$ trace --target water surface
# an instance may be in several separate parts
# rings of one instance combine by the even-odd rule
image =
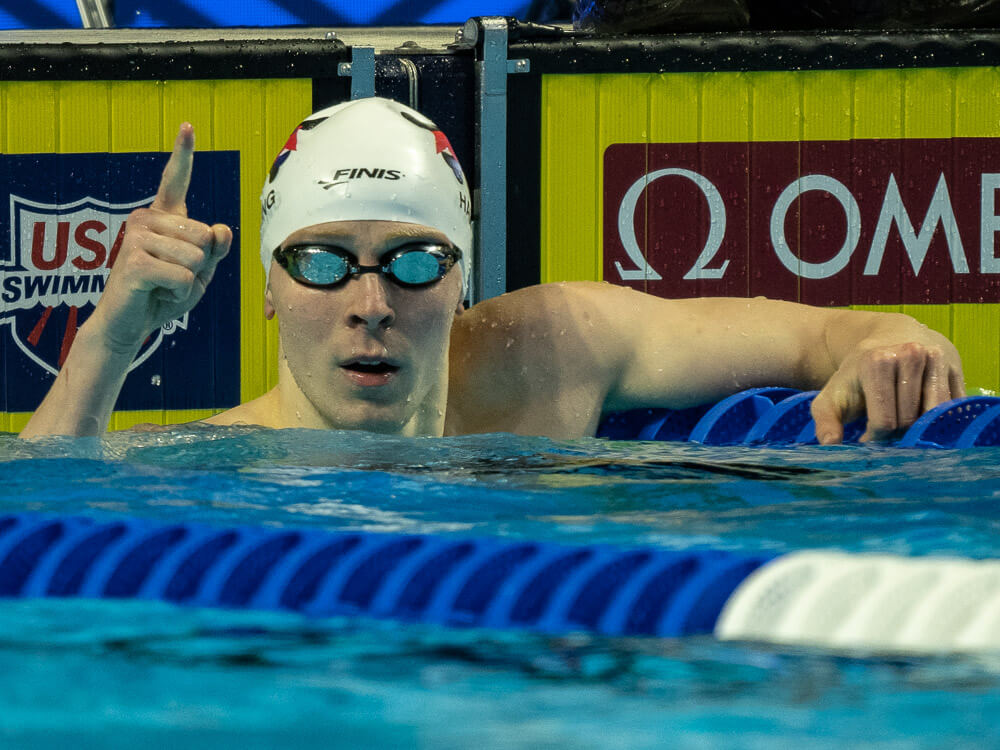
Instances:
[[[133,747],[142,742],[232,747],[296,747],[321,741],[330,747],[540,748],[837,748],[999,747],[1000,671],[997,655],[891,658],[716,641],[707,637],[670,640],[541,635],[354,620],[309,620],[296,615],[187,609],[157,603],[39,600],[0,603],[0,739],[36,747]],[[0,504],[3,510],[176,521],[554,540],[564,543],[781,552],[808,548],[985,558],[1000,557],[1000,450],[912,451],[873,447],[766,449],[586,440],[567,442],[499,435],[441,439],[399,439],[360,433],[185,427],[167,432],[25,442],[0,435]]]

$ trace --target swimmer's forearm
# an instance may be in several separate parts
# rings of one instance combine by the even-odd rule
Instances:
[[[123,384],[130,364],[142,342],[134,350],[114,350],[96,326],[84,324],[80,329],[64,364],[50,390],[19,436],[29,438],[49,435],[88,436],[101,434],[106,430],[115,402]]]

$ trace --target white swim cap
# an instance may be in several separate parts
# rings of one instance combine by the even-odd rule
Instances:
[[[262,191],[261,261],[269,275],[273,251],[294,231],[320,223],[345,220],[387,220],[424,225],[442,232],[462,253],[463,297],[467,294],[470,281],[473,239],[470,195],[466,179],[446,136],[427,117],[397,102],[381,98],[352,100],[317,112],[298,125],[275,160]]]

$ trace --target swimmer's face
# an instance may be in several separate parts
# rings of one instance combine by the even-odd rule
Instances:
[[[447,394],[447,362],[449,338],[454,317],[461,305],[461,271],[456,265],[435,283],[424,287],[402,287],[379,273],[366,273],[332,288],[309,287],[295,280],[276,262],[271,267],[265,312],[279,318],[282,364],[283,393],[295,402],[297,421],[306,426],[324,426],[339,429],[359,429],[406,434],[423,434],[434,430],[430,425],[441,422]],[[292,233],[281,246],[316,242],[341,248],[363,265],[377,265],[401,246],[415,242],[450,244],[442,233],[420,225],[383,221],[343,221],[316,225]]]

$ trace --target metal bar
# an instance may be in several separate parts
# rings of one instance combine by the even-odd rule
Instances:
[[[77,5],[83,28],[88,29],[107,29],[112,27],[111,18],[106,0],[77,0]]]
[[[409,44],[439,54],[454,54],[450,48],[460,27],[452,26],[417,27],[347,28],[334,30],[324,27],[219,28],[207,29],[119,28],[101,30],[71,29],[28,29],[0,30],[0,43],[65,45],[102,44],[138,44],[147,45],[163,42],[179,42],[190,43],[228,41],[236,42],[269,40],[286,42],[292,50],[299,41],[315,41],[335,39],[347,46],[372,45],[378,55]]]
[[[474,38],[480,50],[481,59],[476,62],[478,118],[477,125],[478,217],[476,228],[476,258],[473,283],[470,292],[472,303],[503,294],[507,284],[506,243],[507,183],[506,172],[508,41],[507,20],[501,17],[484,17],[467,22],[464,32],[464,41],[469,42]]]
[[[371,46],[359,46],[352,47],[352,59],[350,63],[341,63],[338,67],[338,75],[351,78],[351,99],[369,98],[375,96],[375,49]]]
[[[415,109],[419,110],[419,72],[414,62],[406,57],[401,57],[397,60],[407,75],[408,83],[408,90],[409,106]]]

